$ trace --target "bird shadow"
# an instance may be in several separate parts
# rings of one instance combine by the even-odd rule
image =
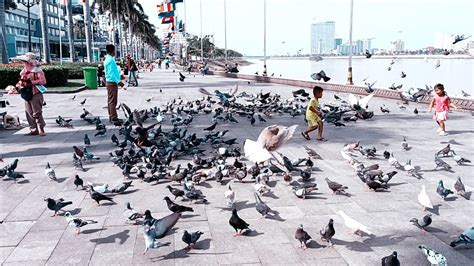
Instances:
[[[474,133],[474,130],[453,130],[451,131],[450,129],[449,133],[450,135],[454,135],[468,133]]]
[[[209,238],[208,238],[197,242],[195,246],[197,248],[195,249],[208,250],[210,247],[211,239]]]
[[[247,200],[243,201],[239,201],[234,203],[234,207],[238,210],[240,211],[241,210],[250,208],[254,208],[256,204],[254,203],[249,203],[249,201]]]
[[[265,234],[263,232],[259,232],[256,230],[247,230],[243,232],[242,235],[248,237],[254,237]]]
[[[196,214],[185,214],[187,215],[182,215],[181,217],[182,219],[196,217],[200,215]]]
[[[452,139],[448,141],[441,141],[440,144],[450,144],[464,146],[464,144],[460,143],[453,139]]]
[[[81,231],[81,234],[91,234],[105,230],[107,230],[107,228],[100,228],[96,229],[89,229]]]
[[[269,191],[265,193],[261,196],[263,196],[275,199],[279,199],[279,197],[274,194],[273,191]]]
[[[119,244],[122,245],[130,236],[129,234],[130,230],[126,229],[128,230],[122,230],[124,231],[102,238],[90,239],[89,241],[98,244],[96,245],[103,244],[111,244],[116,242],[116,238],[120,240]]]
[[[464,197],[466,200],[470,200],[472,193],[470,190],[468,193],[467,191],[464,195]]]
[[[448,232],[438,228],[429,226],[429,227],[426,228],[426,231],[430,233],[442,233],[447,234]]]
[[[344,245],[350,250],[361,252],[369,252],[373,251],[372,247],[392,246],[397,244],[404,240],[408,236],[398,236],[389,234],[389,235],[378,236],[372,235],[368,238],[366,238],[361,241],[346,241],[338,239],[332,239],[333,245]]]
[[[443,200],[449,202],[456,201],[458,197],[457,197],[453,195],[454,196],[447,197]]]
[[[31,182],[27,179],[23,179],[25,180],[18,181],[15,183],[20,184],[27,184]]]
[[[439,207],[443,205],[441,204],[437,204],[432,206],[434,207],[431,209],[427,209],[428,211],[434,214],[439,216],[440,215],[439,212]]]
[[[311,195],[307,195],[306,194],[305,199],[325,199],[325,200],[328,198],[324,197],[319,197],[313,194]]]
[[[124,195],[130,194],[135,192],[140,190],[138,189],[134,189],[132,190],[127,190],[121,193],[117,193],[117,194]]]
[[[267,219],[283,222],[286,220],[284,219],[280,216],[280,215],[278,211],[274,210],[270,210],[266,217]]]
[[[406,182],[401,182],[397,183],[391,183],[389,184],[390,188],[392,186],[397,186],[407,184]]]
[[[68,211],[71,215],[78,215],[82,210],[82,208],[75,208],[75,209]]]
[[[273,181],[269,181],[265,184],[267,184],[267,186],[272,187],[272,188],[276,186],[277,182],[277,180],[271,180]]]
[[[100,204],[102,206],[108,206],[115,205],[118,203],[114,202],[108,202]]]
[[[65,177],[63,178],[57,178],[55,181],[58,183],[62,183],[68,178]]]
[[[206,182],[201,182],[197,185],[200,186],[205,187],[206,188],[210,188],[208,189],[212,188],[212,185]]]
[[[313,240],[311,241],[310,242],[306,244],[306,248],[312,249],[316,249],[321,248],[326,246],[324,246],[319,244],[317,241]]]

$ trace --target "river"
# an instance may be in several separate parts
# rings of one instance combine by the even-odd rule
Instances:
[[[474,59],[444,58],[439,59],[433,58],[406,59],[402,58],[395,59],[394,65],[391,65],[393,58],[389,57],[385,58],[372,58],[368,59],[359,57],[352,60],[353,72],[353,80],[354,84],[364,86],[364,79],[370,83],[376,82],[373,88],[387,88],[394,83],[396,85],[403,84],[402,90],[407,90],[412,87],[415,88],[425,88],[425,84],[432,86],[437,83],[443,83],[448,94],[452,97],[462,97],[462,90],[470,94],[469,98],[474,99]],[[348,58],[325,58],[319,62],[311,61],[307,58],[287,59],[280,59],[272,58],[267,60],[267,69],[269,75],[273,74],[278,77],[301,80],[312,80],[310,74],[324,70],[327,76],[332,79],[328,82],[346,84],[347,80],[347,76]],[[253,74],[257,71],[262,75],[263,65],[262,59],[246,59],[252,64],[240,67],[240,73],[247,74]],[[438,60],[440,64],[439,68],[434,68]],[[405,78],[400,77],[402,71],[406,74]],[[392,68],[388,72],[388,66]]]

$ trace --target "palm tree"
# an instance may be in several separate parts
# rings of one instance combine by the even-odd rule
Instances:
[[[85,0],[83,7],[84,21],[85,33],[86,41],[87,59],[89,63],[93,61],[92,54],[91,32],[91,23],[92,23],[91,19],[89,3],[89,0]]]
[[[46,63],[50,63],[50,53],[48,27],[47,3],[47,0],[40,0],[40,18],[41,22],[42,38],[44,60]]]
[[[72,10],[72,4],[71,0],[67,0],[65,8],[66,8],[67,26],[67,31],[69,43],[69,53],[70,61],[73,62],[74,62],[75,55],[73,27]]]

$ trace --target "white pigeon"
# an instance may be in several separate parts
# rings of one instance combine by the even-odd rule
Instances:
[[[248,160],[258,163],[266,161],[272,157],[272,156],[269,151],[265,149],[261,143],[247,139],[245,140],[244,149],[244,153]]]
[[[228,185],[228,190],[226,190],[224,194],[226,199],[227,205],[230,208],[232,208],[234,204],[235,197],[235,193],[234,192],[231,188],[230,182]]]
[[[156,121],[159,123],[160,123],[163,121],[163,117],[160,112],[156,117]]]
[[[411,161],[412,160],[408,160],[406,164],[403,167],[405,171],[410,172],[414,171],[416,170],[414,166],[412,166]]]
[[[349,99],[350,107],[357,110],[363,109],[363,110],[368,108],[368,104],[371,99],[373,98],[374,94],[375,93],[372,93],[362,98],[358,98],[352,94],[349,94]]]
[[[422,251],[427,257],[427,259],[431,264],[432,265],[447,266],[447,259],[440,253],[432,249],[430,249],[424,246],[425,245],[420,245],[419,247]]]
[[[248,139],[245,141],[244,148],[245,155],[249,160],[257,163],[262,162],[274,157],[272,153],[280,148],[290,139],[291,139],[297,127],[297,124],[289,127],[276,125],[272,125],[263,129],[258,138],[256,142]]]
[[[341,155],[343,158],[344,159],[349,162],[353,160],[353,159],[348,152],[344,151],[344,149],[340,151]]]
[[[45,168],[45,175],[49,178],[54,181],[57,180],[54,169],[50,166],[49,162],[48,162]]]
[[[338,212],[344,220],[346,226],[353,230],[355,234],[362,236],[362,232],[367,233],[365,234],[371,235],[372,233],[368,227],[360,223],[346,215],[342,210],[339,210]]]
[[[108,184],[102,184],[87,182],[89,186],[91,186],[94,190],[95,192],[102,193],[108,193],[110,192]]]
[[[433,209],[433,206],[426,191],[425,185],[422,185],[422,188],[418,196],[418,200],[419,202],[422,206],[423,211],[425,211],[427,207],[428,208]]]
[[[399,161],[395,158],[393,152],[390,155],[390,156],[388,160],[391,165],[397,168],[402,168],[402,166]]]

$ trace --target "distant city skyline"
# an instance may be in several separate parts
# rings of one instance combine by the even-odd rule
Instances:
[[[353,40],[373,38],[371,45],[375,48],[390,50],[392,42],[400,39],[404,41],[404,48],[410,50],[435,46],[435,33],[474,35],[474,20],[471,13],[474,8],[474,0],[455,0],[451,1],[435,0],[419,0],[415,1],[407,0],[390,1],[376,0],[354,0]],[[267,0],[267,55],[274,55],[296,54],[299,49],[302,54],[309,54],[311,50],[311,24],[326,21],[335,21],[335,38],[341,38],[344,44],[349,38],[349,0]],[[227,38],[228,48],[236,50],[246,55],[263,55],[263,0],[227,0]],[[224,47],[224,14],[223,0],[202,0],[203,28],[203,35],[214,35],[215,44],[219,47]],[[186,6],[186,21],[187,31],[195,35],[200,35],[200,21],[199,0],[185,0]],[[156,6],[159,1],[139,0],[151,20],[161,31],[168,27],[159,23]],[[183,3],[178,3],[178,19],[184,19]],[[454,49],[467,47],[466,41],[455,45]]]

